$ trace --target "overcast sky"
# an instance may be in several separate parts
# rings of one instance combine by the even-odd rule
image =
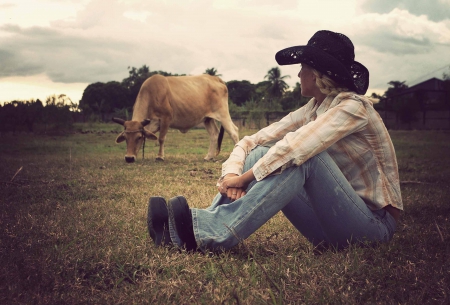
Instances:
[[[268,70],[277,66],[274,56],[278,50],[295,45],[304,45],[316,31],[326,29],[346,34],[355,44],[356,60],[364,64],[370,71],[370,84],[368,92],[384,93],[390,80],[406,81],[410,85],[431,77],[439,77],[450,72],[450,0],[157,0],[0,0],[0,101],[42,99],[53,94],[66,94],[75,102],[79,101],[87,85],[96,82],[120,81],[128,76],[128,67],[149,66],[151,70],[160,70],[180,74],[199,74],[214,66],[225,81],[246,80],[255,83],[262,81]],[[282,74],[292,76],[287,81],[292,87],[298,80],[297,75],[299,66],[280,66]]]

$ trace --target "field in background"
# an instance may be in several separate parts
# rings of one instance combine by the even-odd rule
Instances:
[[[234,145],[226,134],[223,150],[215,162],[203,162],[208,146],[207,133],[202,129],[193,130],[186,134],[171,130],[167,136],[166,162],[154,162],[157,152],[154,142],[148,141],[144,161],[140,152],[136,164],[124,163],[125,145],[113,143],[121,126],[113,124],[77,125],[78,133],[65,136],[38,136],[26,134],[0,136],[0,262],[0,304],[78,304],[82,303],[103,304],[159,303],[250,304],[272,303],[341,304],[385,303],[414,304],[450,304],[450,132],[432,131],[391,131],[392,138],[397,151],[405,210],[396,235],[390,244],[374,248],[353,247],[338,253],[330,251],[315,256],[312,248],[282,215],[278,214],[241,245],[221,255],[189,255],[170,248],[155,248],[148,236],[146,225],[147,200],[151,196],[171,197],[184,194],[192,207],[207,207],[216,193],[215,183],[222,165]],[[255,130],[243,130],[240,135],[251,134]]]

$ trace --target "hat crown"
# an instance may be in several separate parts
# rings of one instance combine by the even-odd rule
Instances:
[[[353,43],[351,41],[348,37],[342,34],[324,30],[317,32],[312,36],[307,45],[311,47],[320,49],[325,52],[332,56],[343,64],[344,66],[349,67],[353,64],[355,56]]]
[[[355,56],[354,47],[350,39],[345,35],[326,30],[322,30],[315,33],[308,42],[308,44],[303,46],[294,46],[278,51],[275,56],[276,61],[281,65],[289,65],[299,63],[308,65],[327,76],[342,86],[361,94],[365,94],[369,84],[369,72],[365,66],[354,60]]]

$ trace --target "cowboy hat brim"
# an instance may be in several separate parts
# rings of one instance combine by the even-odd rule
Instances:
[[[275,58],[279,65],[289,65],[303,63],[308,65],[331,78],[338,83],[359,94],[365,94],[367,91],[369,83],[369,72],[366,67],[358,62],[353,61],[348,68],[340,61],[326,52],[316,47],[305,45],[307,46],[295,46],[284,49],[276,53]]]

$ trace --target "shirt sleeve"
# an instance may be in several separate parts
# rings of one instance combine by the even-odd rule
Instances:
[[[361,130],[368,124],[368,116],[365,107],[361,102],[351,99],[347,99],[318,116],[317,119],[293,131],[289,131],[271,147],[267,154],[258,161],[253,167],[253,172],[257,181],[262,180],[273,172],[278,169],[284,170],[284,169],[294,165],[299,166],[313,156],[323,151],[341,139],[348,135]]]
[[[250,136],[246,136],[236,144],[228,159],[222,164],[222,173],[221,177],[231,173],[241,175],[243,170],[245,160],[249,153],[258,145],[270,147],[283,138],[286,133],[297,130],[303,123],[305,119],[305,113],[306,105],[294,112],[290,113],[279,121],[272,124],[260,130],[256,133]]]

